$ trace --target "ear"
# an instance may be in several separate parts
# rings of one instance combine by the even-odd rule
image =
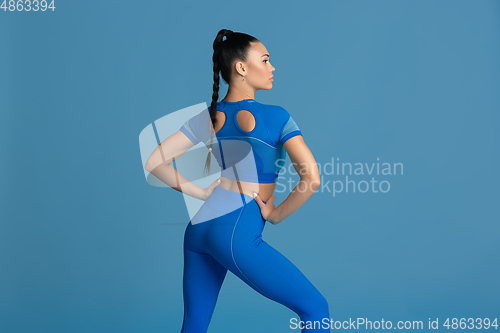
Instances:
[[[239,61],[236,61],[235,64],[235,69],[238,74],[242,76],[248,75],[247,74],[246,66],[243,62]]]

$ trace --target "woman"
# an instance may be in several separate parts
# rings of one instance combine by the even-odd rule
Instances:
[[[161,143],[148,160],[145,167],[159,179],[178,191],[206,201],[187,226],[184,236],[184,275],[183,280],[184,314],[182,333],[195,332],[206,332],[212,317],[221,286],[228,270],[265,297],[280,303],[295,312],[304,323],[315,323],[315,329],[305,328],[301,332],[331,331],[323,325],[329,316],[328,303],[322,295],[293,263],[262,239],[262,233],[266,220],[275,225],[281,222],[305,203],[319,187],[319,174],[314,157],[304,142],[300,130],[286,110],[279,106],[260,104],[254,98],[256,90],[272,88],[274,68],[269,61],[270,56],[265,47],[258,39],[246,34],[223,29],[219,31],[213,45],[214,79],[212,102],[210,107],[189,120],[175,133]],[[185,179],[170,163],[198,142],[203,142],[209,150],[205,167],[209,171],[211,154],[215,156],[222,169],[221,178],[203,189]],[[276,207],[273,203],[276,180],[287,152],[301,180],[284,201]],[[227,95],[218,103],[219,71],[229,87]]]

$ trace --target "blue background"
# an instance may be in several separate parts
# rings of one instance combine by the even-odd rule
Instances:
[[[137,137],[144,127],[167,114],[194,104],[212,101],[212,43],[218,31],[225,28],[259,37],[270,53],[275,77],[272,90],[256,92],[257,102],[281,105],[293,115],[318,163],[325,164],[333,158],[352,163],[403,163],[404,174],[374,176],[378,181],[387,180],[391,187],[388,193],[317,192],[303,207],[277,226],[267,224],[262,237],[299,267],[329,301],[331,317],[340,321],[359,318],[371,320],[421,320],[427,330],[428,319],[465,318],[494,318],[500,315],[499,223],[500,79],[500,1],[346,1],[251,2],[55,1],[55,12],[1,12],[0,81],[0,332],[180,332],[183,315],[182,284],[182,239],[189,218],[182,194],[172,189],[151,186],[145,180]],[[262,296],[228,272],[208,332],[290,332],[289,321],[296,313]],[[322,181],[345,180],[345,176],[326,176]],[[227,85],[221,84],[220,99],[226,95]],[[352,176],[354,180],[370,180],[372,176]],[[277,193],[277,204],[286,198],[286,193]]]

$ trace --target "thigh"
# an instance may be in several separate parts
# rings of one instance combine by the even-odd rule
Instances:
[[[234,249],[234,259],[238,272],[246,283],[257,291],[268,298],[280,303],[288,307],[297,313],[302,313],[303,309],[325,300],[318,290],[303,273],[300,269],[281,253],[270,245],[265,240],[261,240],[254,246],[246,247],[236,246]]]
[[[308,279],[299,268],[294,265],[290,260],[262,239],[263,221],[258,204],[254,202],[244,206],[232,229],[231,238],[228,251],[229,255],[218,257],[216,252],[214,257],[233,273],[255,290],[263,295],[288,307],[298,313],[303,313],[304,309],[325,303],[325,299],[317,289]]]

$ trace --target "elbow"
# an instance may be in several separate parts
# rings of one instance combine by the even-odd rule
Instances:
[[[313,192],[315,192],[319,189],[321,182],[320,183],[320,178],[316,178],[310,181],[310,187]]]
[[[149,159],[144,166],[144,168],[147,172],[151,173],[151,172],[154,168],[152,167],[150,161],[149,163]]]
[[[153,161],[151,155],[146,162],[144,166],[144,168],[147,172],[151,173],[151,172],[155,167],[153,165]]]
[[[321,183],[319,177],[306,177],[308,178],[303,178],[302,180],[312,192],[316,192],[319,188]]]
[[[300,175],[300,176],[303,183],[307,184],[308,190],[314,193],[320,188],[321,183],[321,179],[320,175],[319,170],[316,164],[306,164],[303,168],[296,172]]]
[[[160,160],[150,157],[146,162],[144,166],[144,168],[147,172],[152,173],[152,171],[162,164],[168,164],[170,163],[165,163]]]

